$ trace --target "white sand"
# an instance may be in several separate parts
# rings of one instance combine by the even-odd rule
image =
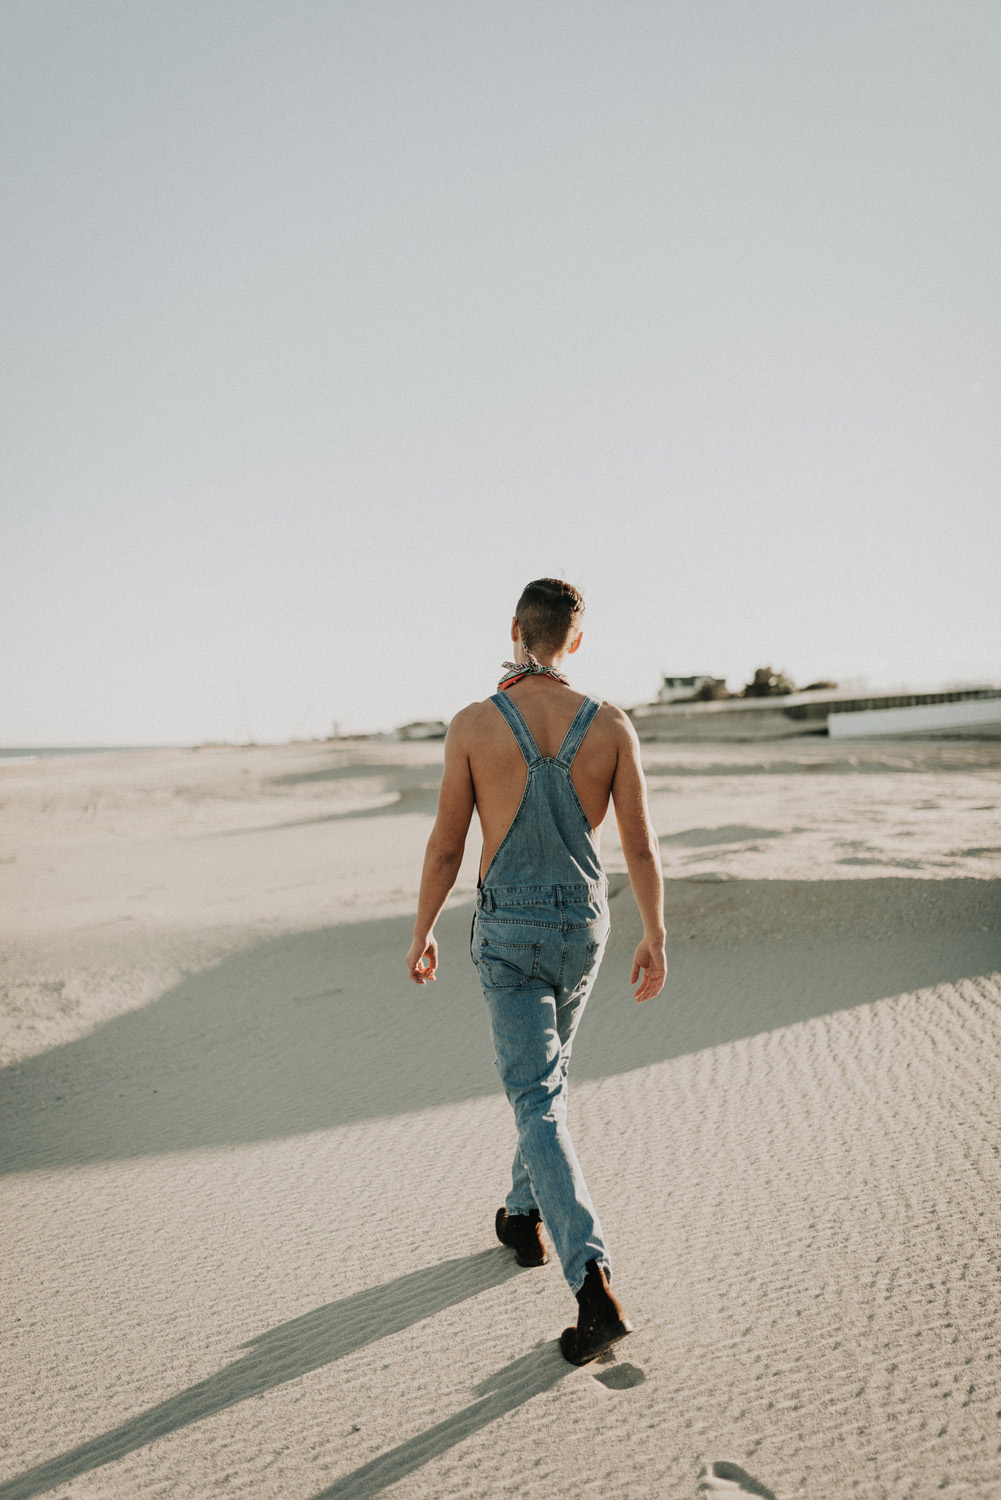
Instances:
[[[441,759],[438,745],[126,753],[0,766],[5,1041],[2,1063],[5,1416],[0,1498],[180,1496],[622,1496],[998,1496],[1001,1492],[1001,932],[1001,745],[949,743],[846,746],[810,744],[644,747],[668,886],[671,973],[664,996],[637,1009],[625,983],[638,922],[624,881],[614,880],[614,938],[574,1056],[574,1128],[636,1332],[607,1364],[574,1371],[553,1343],[574,1310],[557,1266],[522,1272],[490,1236],[514,1140],[508,1109],[496,1086],[480,997],[466,952],[476,848],[441,925],[444,975],[434,990],[415,991],[401,969]],[[621,853],[609,837],[607,865],[621,872]]]

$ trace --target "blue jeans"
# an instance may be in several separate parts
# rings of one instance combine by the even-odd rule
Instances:
[[[523,887],[480,890],[471,938],[471,952],[486,999],[495,1050],[495,1062],[517,1124],[518,1144],[506,1206],[509,1214],[526,1214],[537,1208],[551,1236],[567,1282],[575,1294],[582,1286],[588,1261],[596,1258],[611,1276],[611,1267],[600,1225],[566,1126],[567,1074],[574,1035],[599,966],[609,931],[607,899],[590,887]]]

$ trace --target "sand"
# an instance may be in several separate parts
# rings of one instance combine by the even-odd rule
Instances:
[[[644,746],[667,882],[670,980],[661,998],[636,1008],[626,981],[638,925],[613,830],[606,829],[614,934],[574,1055],[572,1122],[636,1332],[607,1363],[577,1370],[563,1363],[554,1340],[574,1310],[557,1265],[521,1272],[491,1237],[514,1139],[466,946],[476,872],[475,838],[441,925],[442,978],[432,990],[408,986],[402,967],[440,769],[441,745],[370,744],[117,753],[1,765],[3,930],[2,1213],[5,1414],[0,1496],[133,1497],[604,1496],[912,1497],[1001,1495],[1001,922],[1001,745],[962,742],[852,746],[816,740],[770,745]]]

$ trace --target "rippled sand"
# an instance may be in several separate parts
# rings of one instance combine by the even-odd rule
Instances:
[[[609,1363],[576,1371],[561,1360],[554,1340],[574,1310],[556,1265],[520,1272],[491,1236],[513,1142],[466,946],[476,867],[475,839],[440,931],[444,970],[433,990],[408,987],[402,967],[440,766],[440,746],[386,745],[140,752],[0,766],[4,974],[2,1112],[6,1435],[0,1497],[289,1496],[623,1496],[985,1496],[1001,1494],[1001,1079],[1001,746],[950,742],[852,747],[819,741],[767,746],[644,747],[667,877],[671,975],[661,998],[637,1009],[626,984],[637,922],[612,829],[605,830],[615,929],[573,1060],[575,1132],[636,1332]]]

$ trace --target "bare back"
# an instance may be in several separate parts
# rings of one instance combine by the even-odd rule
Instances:
[[[464,741],[483,838],[480,874],[482,878],[519,809],[527,778],[526,762],[507,724],[492,702],[487,700],[464,710]],[[570,769],[574,787],[592,829],[598,833],[606,815],[618,761],[621,736],[620,711],[603,703],[589,728]],[[522,715],[542,756],[554,758],[586,696],[552,679],[535,676],[523,679],[507,691]]]
[[[626,712],[605,701],[595,709],[556,675],[556,664],[577,651],[582,637],[579,629],[547,666],[525,649],[523,674],[511,662],[505,699],[472,703],[454,716],[446,734],[436,817],[426,850],[413,940],[406,961],[411,980],[420,985],[434,979],[439,957],[433,927],[458,876],[474,811],[478,811],[483,840],[479,879],[487,878],[509,830],[515,822],[527,788],[548,785],[555,796],[534,804],[530,831],[542,840],[530,856],[537,862],[547,859],[544,831],[552,822],[556,849],[566,840],[551,816],[557,805],[574,813],[570,821],[579,834],[581,810],[588,823],[586,866],[602,870],[597,840],[611,800],[623,855],[645,932],[634,956],[632,972],[636,1000],[645,1000],[660,992],[666,971],[664,951],[663,880],[657,836],[651,826],[638,737]],[[562,760],[556,760],[579,713],[580,719]],[[511,641],[521,644],[518,618],[512,622]],[[566,850],[576,870],[585,868]],[[524,753],[533,757],[531,773]]]

